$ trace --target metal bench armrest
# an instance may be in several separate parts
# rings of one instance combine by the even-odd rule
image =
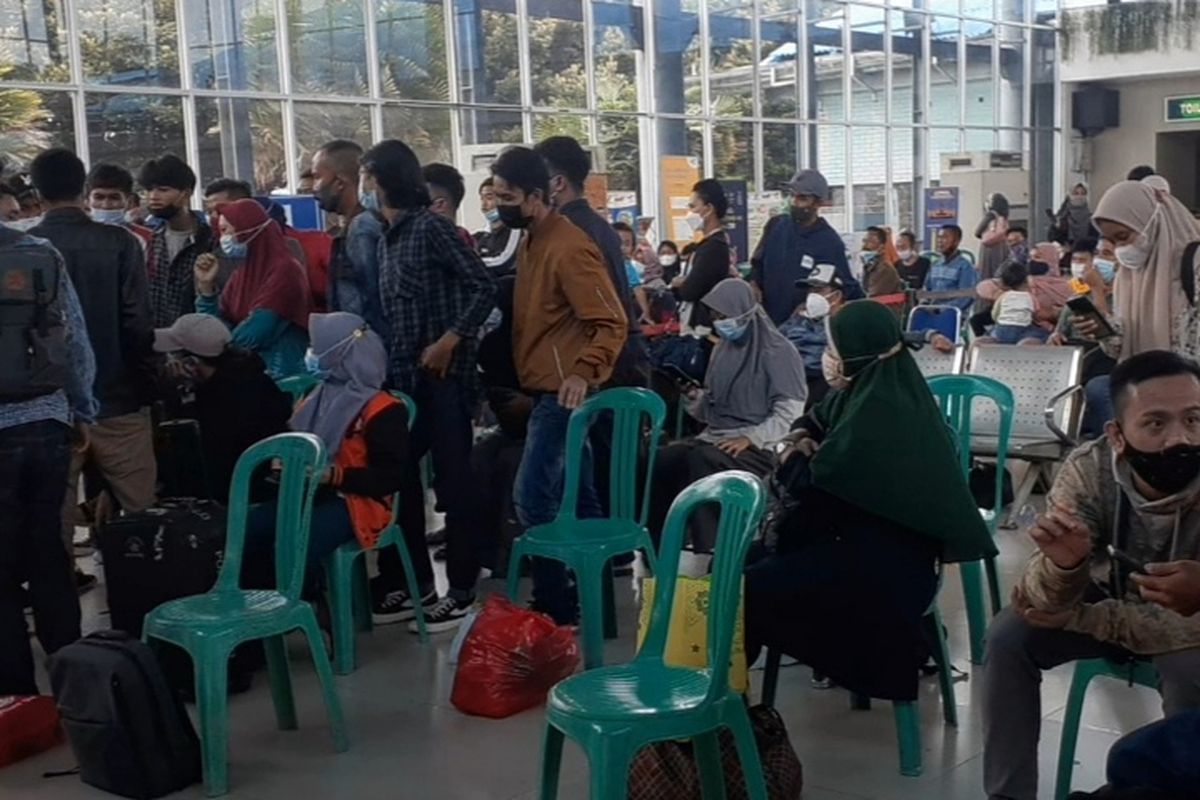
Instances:
[[[1058,426],[1055,419],[1059,404],[1072,395],[1078,393],[1082,396],[1084,389],[1083,385],[1075,385],[1061,391],[1048,400],[1044,412],[1045,423],[1050,431],[1063,443],[1074,447],[1078,442],[1076,438],[1069,435]]]

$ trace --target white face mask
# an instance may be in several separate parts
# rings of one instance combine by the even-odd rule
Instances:
[[[1082,279],[1086,273],[1089,265],[1085,262],[1081,262],[1073,261],[1071,264],[1071,274],[1073,278]]]
[[[901,261],[907,262],[914,256],[913,251],[906,249],[900,249],[896,252]]]
[[[677,261],[677,255],[669,253],[660,256],[659,259],[660,264],[664,266],[673,266]]]
[[[693,211],[685,217],[685,221],[694,233],[703,229],[704,222],[703,217],[699,214]]]
[[[1141,235],[1134,242],[1115,248],[1115,253],[1118,260],[1122,265],[1130,269],[1137,270],[1144,266],[1149,256],[1149,245],[1144,241],[1145,237]]]
[[[38,225],[42,222],[42,218],[39,214],[39,216],[15,220],[5,223],[8,227],[18,231],[25,232]]]
[[[828,349],[822,353],[822,373],[824,378],[830,387],[834,389],[843,389],[849,386],[850,381],[845,376],[843,372],[843,362]]]
[[[828,315],[831,310],[831,306],[829,302],[823,295],[813,292],[809,292],[806,299],[805,308],[806,316],[811,319],[818,320],[822,319]]]

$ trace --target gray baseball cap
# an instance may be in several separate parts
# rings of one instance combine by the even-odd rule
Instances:
[[[830,190],[827,180],[817,169],[806,169],[798,171],[791,180],[781,188],[793,195],[806,195],[816,197],[820,200],[830,200]]]
[[[153,347],[155,351],[164,353],[182,351],[206,358],[214,358],[220,355],[230,343],[232,338],[230,330],[222,321],[213,315],[194,313],[180,316],[170,328],[156,329]]]

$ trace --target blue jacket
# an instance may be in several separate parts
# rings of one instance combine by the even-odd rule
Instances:
[[[807,377],[817,377],[822,375],[822,355],[828,344],[825,319],[815,320],[801,314],[797,314],[790,317],[779,327],[779,331],[795,346],[802,357]]]
[[[940,260],[932,265],[926,279],[925,290],[934,292],[972,290],[976,287],[979,277],[974,266],[960,253],[956,253],[950,261]],[[955,306],[965,311],[969,310],[975,302],[974,296],[937,302],[937,304]]]
[[[815,264],[833,264],[841,282],[844,299],[848,301],[862,298],[864,294],[859,282],[853,277],[848,264],[845,245],[840,236],[823,217],[812,225],[802,226],[782,214],[768,221],[761,241],[751,260],[752,266],[750,280],[759,286],[763,294],[762,304],[772,321],[778,326],[789,318],[805,293],[794,285],[796,281],[804,277],[802,263],[804,256],[811,256]]]
[[[380,242],[384,229],[384,222],[374,212],[364,211],[356,215],[342,234],[334,238],[327,295],[329,310],[353,313],[363,318],[371,328],[379,334],[385,343],[390,341],[390,330],[382,309],[379,287]]]

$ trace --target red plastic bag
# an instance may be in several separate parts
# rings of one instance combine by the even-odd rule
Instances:
[[[54,747],[64,740],[54,699],[47,696],[2,696],[0,700],[0,768]]]
[[[493,718],[507,717],[543,703],[548,692],[554,685],[575,672],[580,666],[580,649],[570,628],[557,626],[550,617],[515,605],[500,595],[494,594],[488,597],[483,610],[469,632],[460,653],[451,699],[454,706],[464,713]]]

